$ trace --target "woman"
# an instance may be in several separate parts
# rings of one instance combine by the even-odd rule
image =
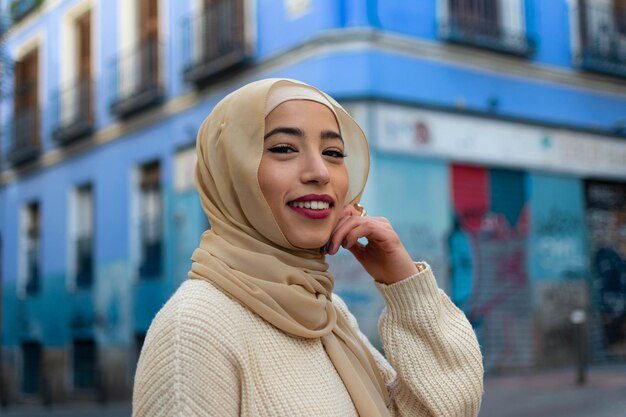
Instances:
[[[136,372],[133,405],[133,416],[477,416],[482,392],[482,361],[475,335],[464,316],[437,287],[429,265],[413,262],[387,219],[367,216],[357,205],[366,181],[369,165],[367,142],[362,131],[337,102],[315,88],[292,80],[268,79],[250,83],[221,100],[198,131],[196,181],[203,207],[213,227],[203,235],[198,249],[194,250],[190,275],[155,317],[146,337]],[[374,349],[361,332],[344,302],[332,292],[333,280],[324,256],[336,254],[341,246],[350,251],[374,279],[387,304],[380,321],[380,333],[387,359]],[[367,245],[356,240],[365,237]]]

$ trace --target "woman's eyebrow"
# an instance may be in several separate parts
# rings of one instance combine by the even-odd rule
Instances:
[[[293,127],[282,127],[278,127],[273,129],[264,136],[264,140],[268,139],[271,136],[277,134],[283,134],[300,137],[300,138],[304,138],[304,133],[301,129]]]
[[[343,139],[340,133],[332,130],[326,130],[321,132],[321,139],[338,139],[342,141],[343,143]]]
[[[264,136],[264,140],[276,134],[283,134],[304,138],[305,136],[304,132],[300,129],[295,127],[286,127],[280,126],[273,129]],[[343,143],[343,138],[338,132],[331,130],[323,130],[320,135],[321,139],[340,139]]]

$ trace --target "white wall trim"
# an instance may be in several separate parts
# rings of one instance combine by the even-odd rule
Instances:
[[[129,220],[128,234],[129,248],[129,261],[131,273],[131,277],[132,282],[140,282],[139,272],[139,268],[141,260],[141,245],[139,229],[141,221],[140,220],[141,215],[140,210],[140,183],[142,162],[136,162],[131,171],[129,181],[129,211],[130,215]]]
[[[569,13],[569,20],[570,32],[569,36],[570,40],[571,58],[571,62],[573,66],[578,67],[581,62],[581,39],[580,26],[578,17],[577,13],[580,6],[578,0],[566,0],[568,5]]]
[[[257,27],[257,0],[243,0],[243,11],[244,17],[243,21],[245,46],[247,55],[255,54],[256,50],[258,34]]]
[[[549,127],[535,126],[521,123],[400,105],[378,103],[373,104],[376,130],[372,140],[372,148],[380,151],[427,157],[453,162],[475,163],[490,166],[503,166],[543,172],[554,172],[586,178],[626,179],[626,142],[619,139]]]
[[[76,255],[73,243],[76,233],[76,226],[75,221],[77,210],[76,186],[73,186],[67,190],[67,209],[66,213],[67,217],[66,246],[66,290],[70,293],[75,293],[77,289],[75,279],[75,263]]]
[[[27,239],[26,235],[28,211],[27,208],[30,202],[26,201],[21,204],[18,213],[18,261],[17,286],[16,284],[17,295],[19,299],[26,299],[26,279],[27,257],[26,253],[27,247]]]

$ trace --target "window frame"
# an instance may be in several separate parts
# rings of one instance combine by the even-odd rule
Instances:
[[[533,54],[535,49],[535,41],[531,34],[528,18],[530,8],[526,0],[495,0],[497,6],[498,36],[475,33],[463,29],[455,31],[451,28],[454,24],[454,13],[452,9],[452,4],[455,0],[437,0],[438,32],[439,38],[448,42],[461,44],[482,49],[520,56],[529,56]],[[469,0],[456,0],[468,2]],[[520,39],[516,43],[515,39]]]
[[[94,287],[96,275],[96,218],[95,189],[94,182],[87,181],[76,185],[70,190],[69,199],[67,242],[67,264],[66,287],[69,292],[74,293],[80,291],[89,291]],[[83,190],[89,188],[90,197],[91,217],[90,221],[91,233],[91,275],[89,285],[79,285],[77,280],[78,276],[78,252],[79,226],[80,198],[79,193]]]
[[[20,211],[19,247],[18,276],[18,283],[17,288],[18,298],[24,299],[40,295],[42,291],[43,257],[43,250],[42,213],[43,211],[40,199],[34,199],[24,203]],[[29,256],[28,251],[29,241],[28,230],[30,226],[29,221],[31,207],[36,207],[38,223],[37,226],[38,233],[37,240],[37,253],[38,273],[36,286],[36,290],[32,292],[28,290],[30,280],[32,279],[29,275]]]
[[[164,181],[163,162],[161,158],[157,157],[158,158],[148,159],[139,163],[134,170],[133,175],[133,182],[131,203],[132,207],[132,225],[131,230],[132,261],[133,273],[137,281],[149,281],[158,280],[163,277],[165,270],[166,239],[165,234],[166,208],[164,194]],[[158,268],[158,273],[147,275],[141,273],[141,269],[144,261],[143,220],[143,212],[144,206],[142,188],[143,174],[145,169],[154,164],[158,165],[158,175],[159,187],[158,206],[160,210],[159,214],[160,242],[160,262]]]

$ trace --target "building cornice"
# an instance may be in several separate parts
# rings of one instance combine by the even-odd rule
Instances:
[[[436,41],[421,40],[365,28],[355,28],[328,31],[302,44],[263,60],[233,76],[200,90],[196,90],[169,99],[161,106],[134,117],[130,120],[116,122],[97,131],[90,137],[68,148],[55,148],[42,155],[37,161],[18,169],[6,168],[0,176],[0,186],[4,186],[20,177],[25,176],[91,150],[99,146],[121,139],[132,133],[185,111],[210,97],[225,93],[234,85],[242,84],[260,74],[275,71],[316,56],[346,51],[373,50],[402,54],[416,59],[436,61],[454,66],[491,73],[495,75],[548,82],[587,92],[600,93],[626,99],[626,83],[620,83],[610,77],[579,72],[574,70],[540,64],[521,58],[494,53]]]

